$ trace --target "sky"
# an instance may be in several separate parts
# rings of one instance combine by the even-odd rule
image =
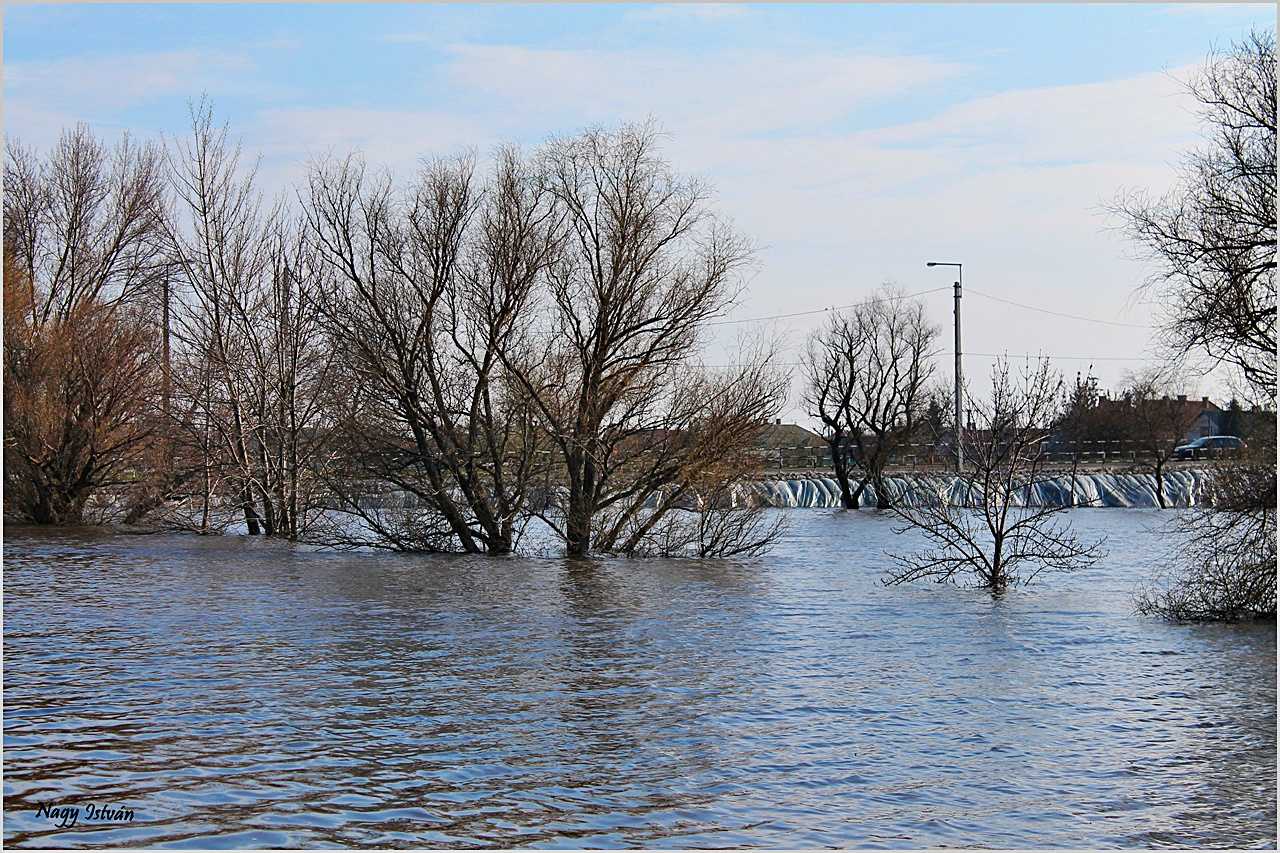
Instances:
[[[971,388],[987,384],[994,356],[1046,356],[1071,379],[1092,372],[1104,389],[1151,362],[1158,306],[1141,287],[1152,273],[1105,208],[1123,192],[1170,190],[1183,153],[1203,142],[1197,116],[1181,85],[1216,45],[1224,49],[1254,26],[1275,27],[1274,4],[3,4],[3,123],[6,136],[46,152],[62,129],[83,121],[105,138],[179,136],[189,127],[189,101],[206,94],[249,154],[260,154],[259,184],[270,196],[301,180],[310,156],[354,149],[408,177],[422,156],[515,142],[532,147],[549,135],[654,118],[668,134],[663,151],[681,172],[702,177],[716,188],[715,208],[757,242],[757,261],[730,321],[792,315],[762,323],[728,322],[713,327],[706,362],[726,362],[743,331],[761,328],[781,338],[784,361],[796,361],[806,335],[824,321],[824,310],[856,303],[890,280],[923,298],[941,328],[939,370],[951,372],[953,267],[926,267],[928,261],[963,263],[964,372]],[[1185,389],[1225,403],[1226,388],[1212,375]],[[808,424],[797,390],[782,418]]]

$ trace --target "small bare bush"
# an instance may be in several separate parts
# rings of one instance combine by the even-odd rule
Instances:
[[[895,505],[894,512],[907,524],[896,532],[919,529],[934,547],[909,555],[893,555],[897,566],[889,571],[887,585],[928,578],[940,583],[969,577],[976,586],[997,592],[1011,585],[1027,584],[1046,569],[1066,571],[1088,566],[1103,556],[1102,541],[1082,541],[1060,517],[1068,508],[1060,505],[1032,506],[1031,493],[1055,476],[1047,470],[1048,456],[1043,446],[1050,425],[1060,412],[1065,398],[1065,384],[1059,375],[1051,373],[1047,358],[1014,378],[1006,361],[999,361],[993,371],[992,397],[988,404],[971,400],[967,406],[977,424],[962,434],[967,469],[962,475],[967,499],[958,505],[948,491],[940,488]]]

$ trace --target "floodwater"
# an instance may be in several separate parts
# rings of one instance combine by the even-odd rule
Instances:
[[[942,584],[883,587],[884,548],[909,548],[875,512],[792,510],[790,534],[766,557],[738,561],[505,559],[339,554],[250,539],[9,528],[4,541],[4,837],[6,845],[37,847],[751,847],[1273,847],[1276,842],[1276,625],[1172,625],[1132,615],[1129,594],[1156,562],[1164,513],[1142,510],[1072,510],[1079,531],[1109,537],[1110,557],[1086,572],[1048,575],[1001,598]]]

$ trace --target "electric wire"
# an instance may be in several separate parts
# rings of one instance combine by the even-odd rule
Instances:
[[[1082,357],[1043,354],[1034,357],[1042,357],[1047,359],[1051,362],[1058,361],[1078,361],[1083,362],[1106,361],[1118,361],[1122,362],[1147,361],[1143,356],[1119,357],[1104,357],[1096,356]],[[994,358],[1018,358],[1019,356],[1006,353],[1000,354],[992,353],[964,352],[961,356],[968,356]],[[804,366],[805,362],[797,361],[773,361],[773,365],[781,367],[795,367]],[[715,369],[720,369],[736,367],[741,365],[729,364],[699,364],[700,367]],[[1033,358],[1032,354],[1025,353],[1020,357]],[[940,355],[950,357],[952,353],[941,353]]]
[[[1078,316],[1036,307],[990,295],[969,287],[966,292],[986,299],[1037,312],[1079,321],[1129,328],[1150,329],[1147,325],[1126,323]],[[714,326],[767,321],[819,314],[848,309],[862,303],[849,304],[805,311],[750,318],[713,321],[707,324]],[[948,290],[951,286],[945,286],[893,297],[883,297],[866,300],[874,302],[887,301],[896,301]]]
[[[882,297],[870,299],[863,302],[806,311],[743,319],[714,321],[707,325],[724,325],[766,321],[819,314],[847,309],[866,302],[897,301],[948,290],[950,285],[892,297]],[[967,292],[980,297],[1029,310],[1074,320],[1129,328],[1148,329],[1148,326],[1078,316],[1027,305],[980,292],[970,287]],[[1066,361],[1144,361],[1142,356],[1124,357],[1105,357],[1101,356],[1081,357],[1044,355],[1051,360]],[[1009,354],[967,352],[963,355],[993,358],[1008,358]],[[780,366],[801,366],[803,362],[774,362]],[[711,368],[729,367],[733,365],[702,365]]]
[[[883,297],[873,298],[857,303],[799,312],[752,318],[714,321],[706,325],[722,325],[757,322],[818,314],[847,309],[866,302],[898,301],[950,289],[949,285],[941,287],[893,297]]]
[[[983,293],[972,288],[968,288],[966,292],[980,297],[1029,310],[1052,315],[1082,321],[1131,328],[1148,329],[1150,326],[1082,317],[1031,306]]]

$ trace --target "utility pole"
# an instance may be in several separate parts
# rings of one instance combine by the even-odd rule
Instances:
[[[955,266],[958,271],[957,280],[954,284],[954,355],[955,425],[956,473],[959,475],[963,473],[963,445],[962,441],[964,417],[963,396],[963,383],[961,329],[962,263],[928,262],[927,267],[942,266]]]

